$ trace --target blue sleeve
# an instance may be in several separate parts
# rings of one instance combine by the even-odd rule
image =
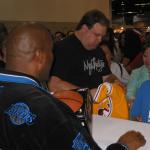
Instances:
[[[130,113],[131,118],[138,117],[136,116],[141,116],[141,109],[143,98],[143,94],[144,90],[143,86],[141,86],[136,95],[136,97],[132,107]]]

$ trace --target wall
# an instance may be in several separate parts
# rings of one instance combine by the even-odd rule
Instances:
[[[53,23],[53,26],[60,23],[61,24],[65,22],[66,23],[74,23],[78,22],[81,17],[86,11],[94,8],[102,10],[108,18],[111,18],[110,11],[109,0],[59,0],[0,0],[0,21],[5,21],[8,26],[12,26],[18,23],[18,21],[33,21],[48,22]],[[11,24],[12,20],[13,21],[12,25]]]
[[[0,20],[25,20],[40,21],[59,22],[77,22],[83,13],[90,9],[96,8],[99,9],[103,10],[103,11],[108,17],[110,16],[109,11],[109,0],[61,0],[13,0],[1,0],[0,3]]]

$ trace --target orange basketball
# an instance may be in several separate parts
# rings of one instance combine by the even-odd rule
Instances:
[[[81,107],[83,103],[83,97],[77,92],[73,91],[69,91],[65,90],[66,91],[62,91],[56,92],[55,91],[54,96],[69,106],[73,111],[74,112],[78,111]]]

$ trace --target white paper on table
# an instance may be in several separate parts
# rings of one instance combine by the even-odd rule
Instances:
[[[121,135],[130,130],[134,130],[139,131],[143,134],[146,140],[146,145],[138,149],[141,150],[150,150],[150,124],[138,122],[126,120],[120,119],[115,118],[103,117],[97,115],[93,115],[92,120],[92,135],[98,145],[104,150],[105,150],[107,146],[113,143],[117,142],[117,141]]]

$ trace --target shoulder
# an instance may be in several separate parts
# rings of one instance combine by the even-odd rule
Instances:
[[[23,99],[29,101],[30,104],[30,100],[42,99],[42,103],[44,100],[44,99],[49,99],[53,98],[52,97],[47,91],[37,86],[37,87],[33,85],[33,86],[29,84],[19,83],[9,83],[5,86],[4,87],[5,92],[9,92],[9,96],[13,97],[17,99],[20,98],[18,99]],[[43,99],[43,96],[45,98]],[[50,95],[49,97],[47,96]]]
[[[59,46],[63,45],[68,44],[71,42],[75,42],[79,40],[74,36],[76,35],[71,35],[67,37],[62,40],[55,43],[54,46]]]
[[[119,67],[119,64],[113,61],[111,63],[111,67],[116,67],[114,68]]]
[[[49,114],[55,113],[55,115],[59,115],[62,116],[61,113],[62,115],[61,111],[66,112],[64,111],[68,111],[69,112],[70,110],[66,105],[59,100],[54,97],[49,93],[50,92],[46,90],[41,88],[30,86],[32,85],[22,85],[23,88],[20,91],[19,88],[17,92],[20,92],[22,96],[24,101],[30,104],[32,107],[37,108],[38,112],[40,112],[44,114],[50,113]]]
[[[150,80],[147,80],[143,82],[138,90],[138,92],[136,97],[141,97],[139,96],[146,97],[149,99],[150,83]]]
[[[74,36],[76,35],[71,35],[67,37],[62,40],[55,43],[54,42],[54,47],[53,51],[54,49],[54,54],[58,52],[62,54],[65,52],[68,52],[66,53],[70,52],[76,48],[73,48],[80,44],[79,40]]]
[[[122,64],[114,62],[113,60],[111,63],[111,70],[117,71],[121,72],[120,71],[122,72],[123,71],[123,67]]]
[[[132,70],[131,74],[135,73],[139,73],[144,70],[145,70],[145,69],[144,65],[140,67],[133,70]]]

